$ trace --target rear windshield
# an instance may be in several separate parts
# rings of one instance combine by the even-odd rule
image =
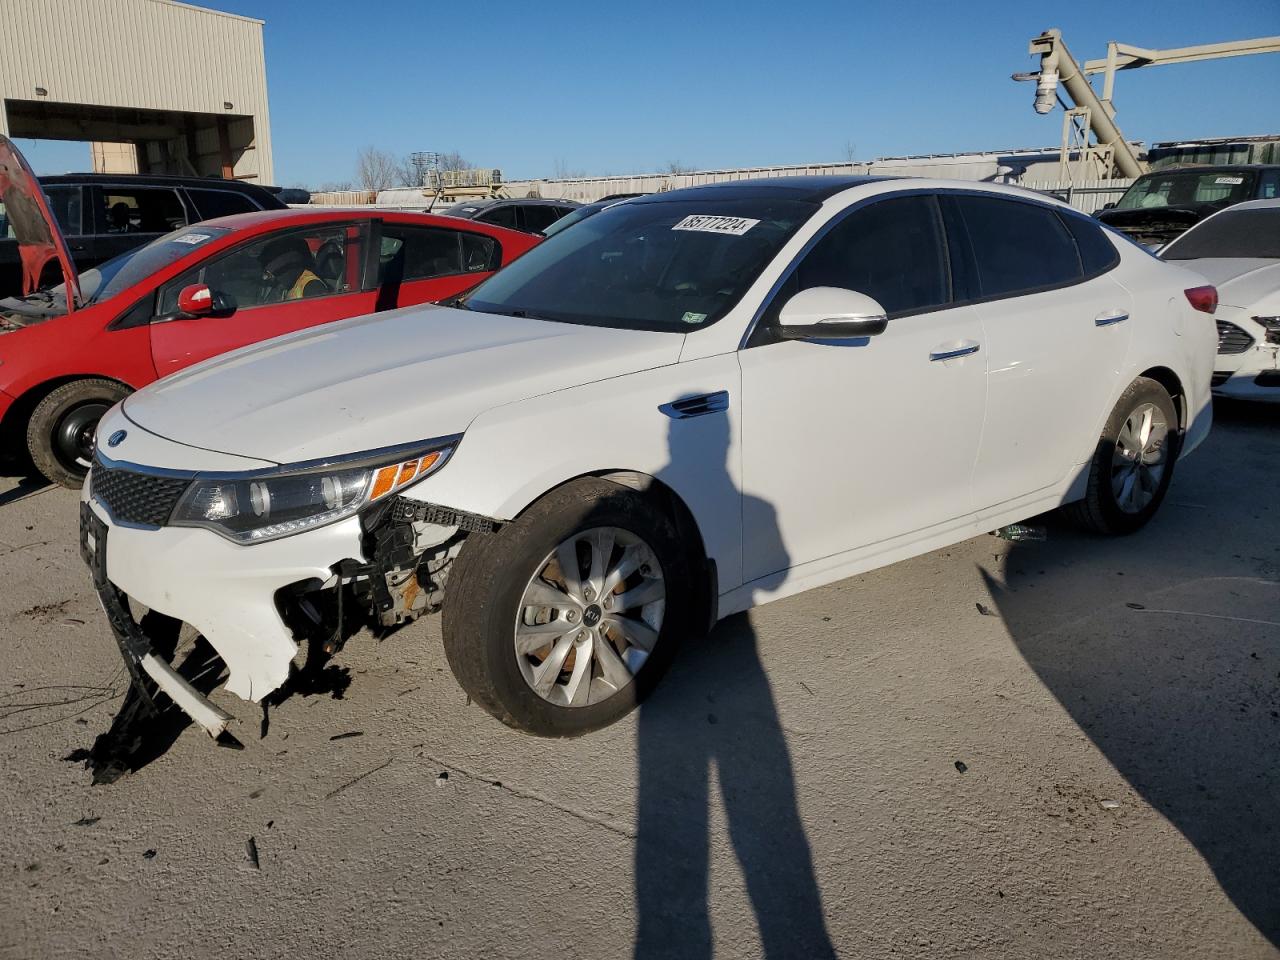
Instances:
[[[228,228],[197,224],[162,236],[143,246],[131,250],[79,275],[79,283],[86,305],[104,301],[122,292],[219,237],[231,232]]]
[[[1202,222],[1168,245],[1161,253],[1161,258],[1167,260],[1187,260],[1209,258],[1280,258],[1280,207],[1257,209],[1224,211]]]
[[[465,305],[479,311],[593,325],[686,333],[715,322],[731,309],[792,234],[819,208],[815,204],[792,200],[766,199],[711,200],[627,203],[608,208],[547,239],[473,290]]]
[[[1250,171],[1213,171],[1207,172],[1179,171],[1141,177],[1133,183],[1116,205],[1117,210],[1130,210],[1215,203],[1235,203],[1251,198],[1255,174]]]

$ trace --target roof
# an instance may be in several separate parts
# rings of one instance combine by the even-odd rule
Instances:
[[[1274,198],[1264,198],[1244,201],[1225,208],[1226,211],[1232,211],[1268,209],[1280,209],[1280,197]]]
[[[509,204],[531,206],[541,205],[574,206],[580,205],[579,201],[557,198],[501,198],[482,198],[457,202],[449,206],[446,210],[465,210],[472,208],[479,210],[498,204]]]
[[[1179,165],[1175,164],[1152,171],[1142,176],[1155,175],[1164,175],[1178,173],[1207,173],[1220,172],[1263,171],[1280,169],[1280,164],[1263,164],[1253,163],[1199,164],[1192,162]]]
[[[237,214],[201,221],[193,226],[211,225],[236,230],[268,226],[291,221],[306,223],[330,221],[339,222],[373,219],[416,222],[423,225],[487,231],[498,230],[508,233],[523,233],[489,224],[466,225],[472,221],[443,214],[383,209],[372,207],[334,207],[318,206],[313,208],[292,208],[263,210]]]
[[[273,191],[260,184],[217,177],[177,176],[142,174],[89,173],[85,172],[38,176],[38,180],[43,184],[91,184],[176,186],[235,190],[252,192],[261,191],[269,194]]]
[[[871,183],[902,178],[879,176],[855,175],[813,175],[809,176],[776,177],[724,182],[683,188],[634,198],[629,203],[649,203],[676,200],[788,199],[813,202],[821,202],[847,189]]]

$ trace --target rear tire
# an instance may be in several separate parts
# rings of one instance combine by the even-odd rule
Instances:
[[[443,610],[443,633],[446,656],[458,683],[482,708],[507,725],[542,737],[576,736],[607,726],[631,711],[654,686],[668,666],[679,641],[697,631],[695,570],[672,520],[643,495],[608,481],[585,477],[551,492],[495,534],[471,534],[451,570]],[[563,556],[579,566],[575,583],[561,573]],[[615,578],[629,570],[610,590],[610,570]]]
[[[1103,535],[1127,535],[1141,529],[1157,512],[1168,490],[1181,446],[1181,433],[1176,406],[1168,392],[1159,382],[1139,376],[1126,390],[1111,413],[1101,435],[1091,464],[1086,494],[1082,500],[1063,507],[1064,514],[1084,529]]]
[[[94,378],[73,381],[54,389],[37,404],[27,424],[26,436],[28,451],[37,470],[50,481],[77,490],[82,484],[90,464],[97,425],[103,414],[131,392],[129,388],[113,380]]]

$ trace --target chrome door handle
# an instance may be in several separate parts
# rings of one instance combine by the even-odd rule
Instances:
[[[1099,327],[1116,324],[1124,321],[1129,318],[1129,313],[1118,310],[1111,310],[1100,314],[1095,317],[1095,325]]]
[[[930,361],[942,361],[970,355],[977,353],[980,348],[980,344],[974,343],[957,348],[946,350],[935,350],[930,353]]]

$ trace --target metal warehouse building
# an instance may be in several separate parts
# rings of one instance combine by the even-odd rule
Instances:
[[[261,21],[166,0],[0,0],[0,32],[4,54],[0,59],[0,132],[12,137],[93,142],[94,166],[108,171],[220,176],[273,183],[273,172]]]

